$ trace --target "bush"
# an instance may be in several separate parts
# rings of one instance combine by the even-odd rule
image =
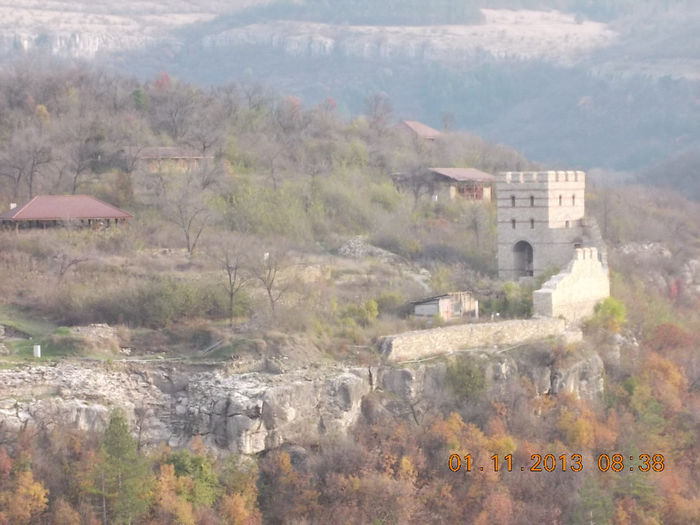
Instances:
[[[503,286],[501,291],[496,297],[487,299],[481,302],[480,306],[480,310],[484,316],[494,313],[499,313],[502,318],[527,318],[532,315],[533,307],[533,302],[532,297],[533,287],[528,285],[522,285],[512,282],[506,282]]]
[[[70,356],[93,356],[104,355],[110,356],[119,353],[119,344],[117,340],[113,338],[99,340],[99,341],[86,338],[78,334],[74,334],[67,329],[63,329],[59,328],[55,333],[47,337],[41,341],[42,349],[42,354],[47,357]]]
[[[405,297],[399,292],[394,291],[392,292],[382,292],[375,300],[379,313],[381,314],[398,312],[405,304]]]
[[[372,299],[360,305],[350,305],[342,309],[340,313],[340,318],[344,320],[351,320],[361,326],[366,327],[373,323],[377,317],[379,312],[377,302]]]
[[[626,309],[623,303],[612,297],[608,297],[602,302],[597,305],[594,310],[594,315],[589,324],[590,327],[597,327],[613,333],[618,333],[622,325],[626,324]]]
[[[467,356],[460,356],[447,366],[446,375],[447,382],[456,396],[463,398],[474,398],[484,390],[486,383],[484,374],[472,359]]]
[[[145,281],[128,283],[109,289],[97,291],[87,286],[72,285],[63,287],[58,294],[53,307],[63,321],[72,324],[105,322],[111,324],[127,324],[131,326],[144,326],[152,328],[161,328],[181,318],[207,318],[222,319],[228,317],[228,304],[224,289],[214,284],[182,280],[166,277],[153,277]]]
[[[687,348],[692,345],[693,340],[690,334],[677,325],[670,323],[663,323],[656,326],[649,340],[649,346],[657,351],[661,351],[670,349]]]
[[[389,182],[385,182],[385,183],[373,185],[371,189],[371,199],[372,203],[379,205],[385,210],[390,212],[395,210],[398,206],[401,200],[401,196],[398,192],[393,184]]]

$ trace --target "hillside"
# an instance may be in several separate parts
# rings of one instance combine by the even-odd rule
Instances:
[[[385,362],[377,349],[379,337],[442,324],[444,319],[406,316],[410,301],[454,290],[469,290],[479,298],[482,318],[526,318],[532,313],[532,284],[502,283],[495,278],[495,212],[490,202],[436,199],[416,182],[429,166],[469,166],[489,172],[539,168],[518,151],[463,132],[448,132],[426,142],[397,124],[386,97],[370,98],[367,113],[345,118],[331,99],[312,106],[248,82],[203,89],[163,74],[147,82],[81,67],[35,68],[25,63],[0,74],[0,210],[42,193],[92,194],[133,214],[127,224],[78,226],[73,223],[0,230],[0,523],[147,523],[151,524],[434,523],[692,523],[700,510],[698,467],[698,336],[700,324],[700,206],[677,192],[630,186],[587,186],[586,209],[598,222],[609,248],[613,296],[583,327],[584,340],[567,344],[559,338],[465,349],[419,362]],[[399,173],[413,185],[396,187]],[[42,358],[33,358],[35,344],[41,345]]]
[[[147,80],[163,71],[200,85],[219,85],[229,81],[259,80],[282,93],[292,93],[310,106],[332,97],[345,117],[364,111],[368,95],[387,93],[398,116],[423,120],[434,127],[463,128],[495,142],[511,144],[535,160],[553,165],[640,171],[663,162],[677,154],[698,147],[697,44],[700,9],[696,2],[612,2],[544,1],[459,2],[444,0],[437,3],[409,2],[379,4],[358,0],[351,2],[199,2],[196,8],[184,2],[125,3],[33,2],[18,9],[6,4],[0,27],[0,53],[7,61],[25,53],[44,52],[58,57],[90,59]]]

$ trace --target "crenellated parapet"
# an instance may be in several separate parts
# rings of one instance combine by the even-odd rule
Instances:
[[[585,172],[573,170],[540,171],[504,172],[496,176],[496,199],[498,215],[498,250],[499,278],[516,280],[522,277],[537,277],[553,266],[561,268],[571,260],[574,248],[584,244],[585,191]]]
[[[594,247],[587,247],[583,248],[576,248],[574,251],[574,260],[599,260],[598,250]]]
[[[543,284],[541,288],[533,293],[533,303],[535,315],[546,317],[561,317],[569,321],[577,321],[593,314],[595,305],[610,295],[610,286],[607,267],[603,263],[601,255],[596,247],[583,247],[575,249],[573,257],[565,270],[553,276]]]
[[[497,182],[507,184],[515,184],[538,183],[536,184],[548,183],[573,182],[585,184],[585,172],[574,170],[551,170],[547,171],[521,171],[515,172],[513,171],[503,172],[497,175]]]

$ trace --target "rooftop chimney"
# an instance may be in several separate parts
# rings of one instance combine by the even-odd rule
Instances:
[[[10,210],[12,210],[16,208],[17,206],[17,204],[15,203],[10,203]]]

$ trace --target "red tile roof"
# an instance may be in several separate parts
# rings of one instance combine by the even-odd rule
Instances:
[[[417,135],[422,138],[429,140],[433,140],[437,138],[441,135],[441,132],[429,126],[418,121],[412,121],[406,120],[402,122],[402,123]]]
[[[429,168],[430,171],[454,180],[461,181],[469,181],[490,182],[494,182],[494,176],[485,172],[472,168]]]
[[[99,219],[123,219],[132,218],[131,214],[89,195],[38,195],[25,204],[0,214],[0,220],[24,221],[41,220]]]

